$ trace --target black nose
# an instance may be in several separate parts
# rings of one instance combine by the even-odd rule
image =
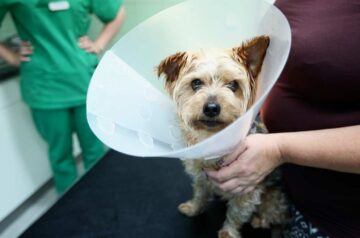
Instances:
[[[220,105],[214,102],[208,102],[208,103],[204,105],[203,109],[203,113],[208,117],[214,117],[219,115],[221,110],[221,109]]]

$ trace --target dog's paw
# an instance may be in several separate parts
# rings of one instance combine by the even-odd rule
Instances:
[[[188,201],[184,203],[181,203],[178,207],[179,212],[185,215],[190,217],[198,215],[200,211],[199,210],[194,204],[192,201]]]
[[[238,231],[230,229],[222,228],[224,229],[221,229],[218,233],[218,238],[241,238],[241,237]]]
[[[253,228],[268,228],[270,227],[270,223],[265,219],[261,218],[257,216],[254,216],[251,221],[251,224]]]

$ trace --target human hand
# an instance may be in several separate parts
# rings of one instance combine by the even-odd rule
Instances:
[[[31,61],[31,58],[28,56],[31,56],[33,53],[33,49],[34,49],[30,42],[24,41],[22,41],[20,45],[20,47],[19,52],[13,52],[10,50],[6,51],[8,52],[6,57],[6,60],[10,65],[18,67],[21,63],[22,62],[27,62]]]
[[[103,50],[103,48],[94,42],[87,36],[82,36],[84,37],[79,38],[78,44],[80,48],[84,49],[85,51],[89,53],[100,54]]]
[[[21,62],[27,62],[31,61],[31,58],[28,56],[31,56],[33,53],[34,48],[30,42],[26,41],[22,41],[20,47],[20,53],[19,51],[20,56],[20,58],[19,56]]]
[[[278,143],[279,137],[275,134],[254,134],[248,136],[236,149],[234,152],[224,158],[222,166],[218,171],[206,169],[205,170],[210,180],[219,188],[223,191],[239,195],[247,193],[253,190],[258,183],[260,182],[277,167],[283,163],[281,154]]]

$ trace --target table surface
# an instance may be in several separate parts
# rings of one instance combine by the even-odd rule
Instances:
[[[184,172],[181,162],[177,159],[163,158],[140,158],[132,157],[112,151],[110,151],[84,176],[46,213],[21,235],[21,237],[44,237],[48,238],[55,237],[106,237],[141,238],[217,238],[217,232],[221,227],[225,217],[226,204],[216,199],[211,202],[204,213],[194,218],[189,218],[182,215],[177,211],[178,204],[192,197],[191,180]],[[263,238],[270,237],[270,232],[266,230],[253,230],[249,226],[245,226],[242,232],[244,238],[256,237]]]

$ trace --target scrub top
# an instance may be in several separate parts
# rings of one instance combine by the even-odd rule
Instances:
[[[122,4],[122,0],[69,0],[65,1],[59,0],[0,0],[0,25],[7,11],[11,14],[19,35],[22,40],[31,42],[34,48],[30,62],[23,62],[21,65],[21,78],[20,83],[23,100],[32,108],[45,109],[56,109],[82,105],[85,104],[87,90],[91,76],[98,62],[97,56],[86,51],[78,47],[78,39],[82,36],[86,35],[89,29],[91,20],[91,14],[94,13],[102,22],[107,23],[115,18]],[[62,3],[70,7],[62,7],[55,11],[49,9],[49,4],[55,2]]]

